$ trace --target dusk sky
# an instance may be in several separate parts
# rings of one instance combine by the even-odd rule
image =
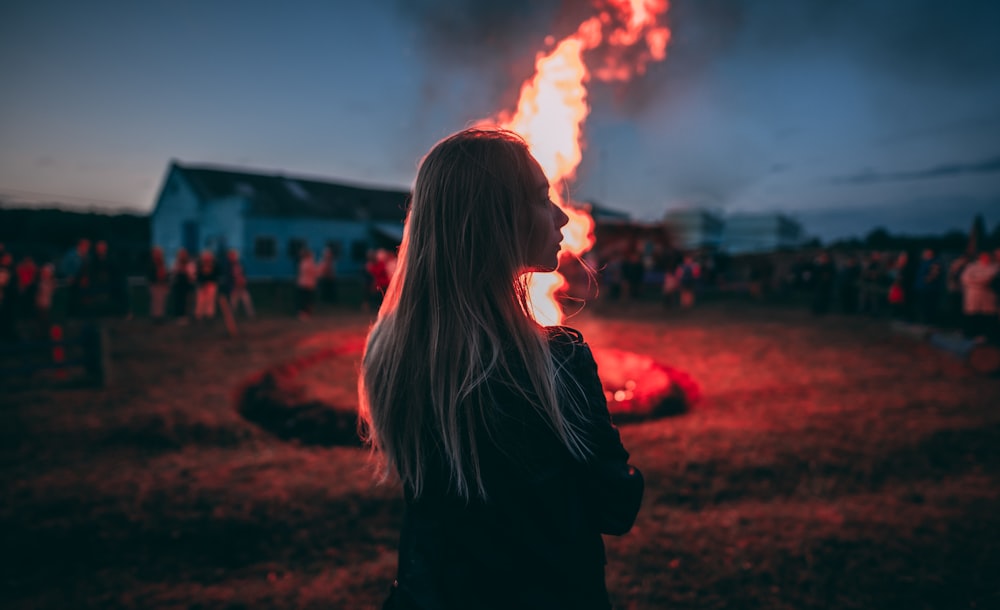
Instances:
[[[511,107],[547,35],[566,36],[588,13],[589,2],[550,0],[382,0],[347,2],[126,1],[6,0],[0,7],[0,199],[11,205],[61,203],[82,208],[149,212],[170,160],[241,167],[383,187],[410,188],[420,156],[439,138]],[[991,229],[1000,219],[1000,2],[964,0],[675,0],[666,15],[673,36],[665,60],[628,84],[591,83],[584,159],[571,190],[576,200],[595,200],[643,220],[660,219],[668,208],[698,206],[725,212],[784,211],[801,220],[809,234],[826,239],[865,234],[879,224],[896,233],[939,233],[952,228],[967,230],[975,213],[982,213]]]

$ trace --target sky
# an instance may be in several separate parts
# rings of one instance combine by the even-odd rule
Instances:
[[[151,210],[169,162],[231,166],[380,187],[410,188],[421,156],[440,138],[512,107],[549,33],[560,39],[593,11],[589,0],[490,0],[244,1],[5,0],[0,6],[0,198],[5,205],[47,205],[145,213]],[[584,158],[569,192],[577,201],[595,201],[643,220],[658,220],[670,208],[701,207],[725,214],[780,211],[800,220],[809,234],[825,240],[864,235],[878,225],[894,233],[937,234],[950,229],[968,230],[974,214],[982,213],[991,229],[1000,218],[1000,2],[972,0],[674,0],[665,18],[672,35],[666,58],[626,85],[590,82]]]

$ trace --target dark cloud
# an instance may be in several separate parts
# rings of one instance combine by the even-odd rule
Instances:
[[[692,77],[722,59],[752,60],[759,55],[792,58],[835,56],[862,63],[870,70],[908,80],[954,85],[975,84],[985,78],[1000,76],[1000,38],[995,32],[1000,22],[1000,3],[989,0],[961,0],[944,4],[937,0],[767,0],[673,0],[668,13],[672,34],[666,69],[660,73],[665,83]],[[656,81],[642,86],[656,86]]]
[[[521,82],[531,74],[536,53],[544,47],[545,36],[556,33],[554,23],[569,10],[562,5],[578,5],[582,2],[570,3],[552,0],[396,0],[396,12],[414,27],[416,48],[429,62],[430,74],[421,86],[418,107],[421,114],[432,113],[442,99],[449,99],[455,94],[448,85],[450,75],[466,71],[475,71],[481,88],[480,95],[497,100],[490,112],[516,104]]]
[[[546,50],[545,40],[548,35],[558,40],[574,32],[582,21],[597,13],[593,0],[398,0],[397,9],[403,17],[416,26],[419,46],[431,61],[439,68],[470,67],[483,73],[483,78],[504,97],[516,97],[522,82],[532,74],[536,54]],[[627,83],[605,84],[605,90],[610,92],[610,102],[630,113],[642,108],[650,98],[660,93],[662,87],[651,83],[649,75]],[[602,61],[602,48],[591,52],[588,62],[595,69]],[[672,6],[669,11],[702,11],[698,3],[689,1],[680,10]],[[717,0],[702,0],[705,6],[713,5]],[[699,19],[692,19],[692,25],[703,22]]]
[[[451,63],[469,63],[492,59],[498,54],[507,57],[533,51],[550,31],[563,3],[558,0],[398,0],[395,5],[402,16],[418,26],[418,43],[437,61]]]
[[[904,172],[876,172],[872,170],[866,170],[855,175],[837,177],[832,179],[833,184],[850,185],[865,185],[878,183],[908,181],[960,176],[964,175],[1000,172],[1000,155],[975,163],[957,163],[941,165],[923,170]]]

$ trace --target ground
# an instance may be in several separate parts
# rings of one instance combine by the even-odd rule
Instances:
[[[1000,379],[973,375],[960,361],[912,338],[893,334],[885,321],[830,316],[818,319],[796,308],[718,302],[690,312],[666,312],[653,304],[591,310],[571,320],[594,346],[631,350],[687,372],[702,387],[702,400],[684,416],[621,425],[622,439],[648,481],[643,505],[634,529],[623,538],[608,537],[608,585],[616,608],[1000,608],[1000,408]],[[241,339],[228,339],[222,326],[153,326],[143,319],[111,324],[113,384],[104,390],[23,378],[0,388],[0,472],[3,606],[14,608],[362,609],[378,607],[394,575],[401,503],[395,486],[373,484],[365,451],[357,447],[316,447],[284,442],[239,417],[233,395],[257,371],[333,346],[358,344],[371,320],[361,313],[333,312],[308,321],[272,318],[244,324]],[[349,350],[306,371],[332,402],[351,403],[356,382],[357,350]]]

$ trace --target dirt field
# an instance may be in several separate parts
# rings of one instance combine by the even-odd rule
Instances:
[[[686,371],[700,384],[704,397],[690,414],[621,426],[622,437],[648,482],[644,504],[633,532],[621,538],[608,538],[608,585],[617,608],[1000,608],[1000,379],[973,376],[962,364],[922,343],[890,333],[886,322],[832,317],[818,320],[797,309],[717,304],[681,315],[645,305],[617,313],[592,311],[571,321],[594,346],[632,350]],[[23,381],[0,388],[0,462],[3,606],[13,608],[363,609],[377,607],[394,575],[401,505],[396,488],[372,486],[363,450],[352,447],[318,448],[283,442],[238,416],[232,394],[255,371],[334,345],[360,341],[369,320],[357,313],[312,320],[266,319],[246,325],[243,339],[230,340],[219,327],[152,326],[144,320],[116,323],[111,329],[115,383],[110,389],[45,389]],[[357,356],[345,355],[309,371],[332,402],[352,401]]]

